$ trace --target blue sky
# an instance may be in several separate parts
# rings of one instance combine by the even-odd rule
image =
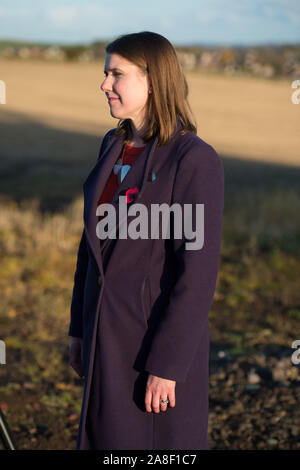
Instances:
[[[152,0],[148,2],[133,0],[111,0],[106,2],[98,0],[0,0],[0,39],[16,39],[69,44],[80,43],[89,43],[96,40],[110,40],[122,34],[146,30],[156,32],[165,36],[174,44],[232,45],[237,44],[242,45],[300,43],[300,0],[193,0],[189,1],[165,0]]]

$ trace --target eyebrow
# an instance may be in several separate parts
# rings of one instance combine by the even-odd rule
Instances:
[[[117,68],[112,68],[108,69],[108,71],[123,71],[121,69]],[[107,70],[104,69],[104,73],[107,73]]]

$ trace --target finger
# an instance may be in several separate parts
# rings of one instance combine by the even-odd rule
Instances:
[[[165,403],[161,401],[163,398],[163,400],[167,400],[168,396],[167,398],[167,395],[163,396],[160,397],[160,403],[161,411],[164,412],[168,409],[167,408],[168,403]]]
[[[168,394],[169,402],[170,402],[169,405],[171,408],[175,407],[176,403],[175,394],[175,388],[174,390],[170,390]]]
[[[161,392],[156,392],[152,397],[152,407],[155,413],[159,413],[160,411],[160,400]]]
[[[151,390],[146,390],[145,399],[145,407],[147,412],[151,412],[152,410],[151,406],[152,398],[152,394]]]

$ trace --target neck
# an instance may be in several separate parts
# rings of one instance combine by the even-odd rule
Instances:
[[[130,144],[128,145],[132,145],[136,146],[136,147],[145,145],[145,143],[141,137],[142,136],[146,129],[146,124],[138,125],[136,125],[131,119],[131,123],[132,137],[131,139],[128,143]]]

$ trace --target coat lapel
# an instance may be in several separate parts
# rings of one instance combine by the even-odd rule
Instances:
[[[108,238],[102,240],[97,236],[96,229],[98,222],[98,217],[96,213],[98,201],[103,191],[110,174],[121,152],[125,137],[113,135],[106,147],[103,153],[90,173],[83,185],[84,199],[84,223],[86,235],[102,276],[104,277],[103,266],[103,253],[114,239]],[[158,141],[158,135],[155,135],[147,144],[119,186],[110,203],[114,206],[116,217],[116,236],[118,233],[118,229],[124,218],[119,221],[119,195],[125,196],[126,189],[138,187],[139,191],[134,202],[138,202],[142,195],[149,174],[154,163],[153,162]],[[182,127],[181,122],[177,116],[175,135],[179,132]],[[127,204],[126,213],[131,204]]]
[[[103,191],[107,181],[115,163],[120,155],[124,141],[123,136],[113,136],[102,155],[88,176],[83,186],[84,198],[84,222],[86,235],[101,273],[104,277],[102,253],[114,239],[108,238],[104,240],[99,239],[96,232],[96,228],[98,221],[98,216],[96,215],[97,203]],[[158,136],[154,136],[148,143],[139,156],[119,186],[110,203],[114,206],[116,214],[116,233],[122,220],[118,220],[119,206],[119,195],[125,196],[126,190],[130,188],[139,187],[139,192],[135,200],[135,202],[140,198],[143,191],[143,187],[147,177],[156,145],[158,140]],[[128,203],[127,212],[130,205]]]

